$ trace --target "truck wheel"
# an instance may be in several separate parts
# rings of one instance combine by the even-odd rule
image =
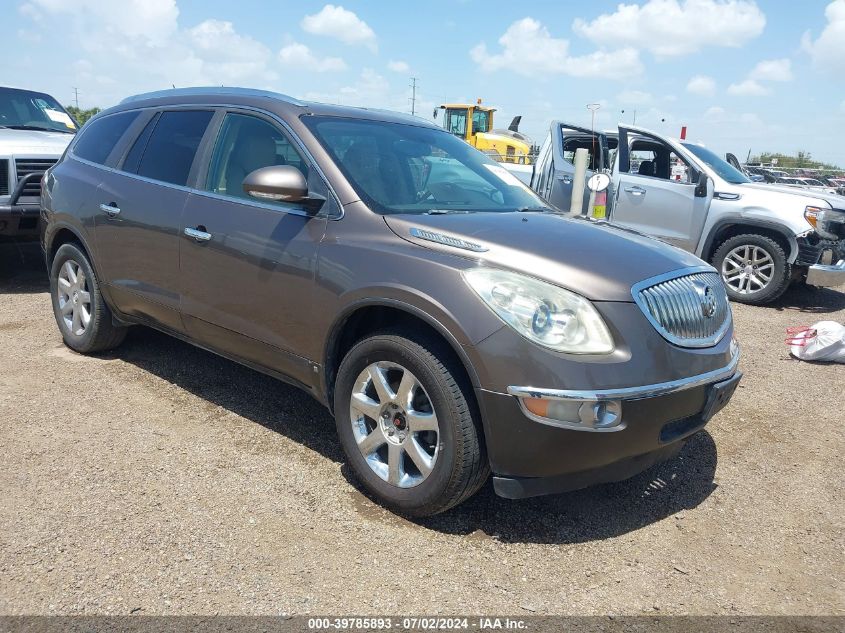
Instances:
[[[719,270],[731,300],[754,305],[760,305],[772,302],[781,296],[789,285],[791,277],[791,267],[781,246],[769,237],[757,234],[744,234],[729,238],[718,247],[711,261],[714,267]]]
[[[118,346],[126,336],[126,328],[114,326],[111,313],[102,296],[97,278],[87,257],[79,247],[72,243],[66,243],[59,248],[52,262],[50,278],[52,302],[55,318],[66,345],[75,351],[86,354],[104,351]]]
[[[396,329],[371,335],[354,345],[340,364],[335,388],[334,407],[338,433],[350,468],[367,489],[384,505],[401,514],[420,517],[433,515],[445,511],[472,496],[488,478],[489,470],[470,386],[465,384],[444,344],[434,338]]]

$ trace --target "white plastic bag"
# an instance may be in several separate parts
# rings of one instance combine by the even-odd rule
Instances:
[[[786,342],[789,346],[791,354],[798,359],[808,361],[845,363],[845,325],[830,321],[823,321],[809,327],[788,328]]]

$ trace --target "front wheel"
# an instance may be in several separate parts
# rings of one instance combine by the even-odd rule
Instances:
[[[745,234],[732,237],[722,243],[716,251],[711,262],[720,273],[730,299],[738,302],[756,305],[760,305],[772,302],[781,296],[789,285],[791,277],[791,268],[783,249],[779,244],[770,238],[759,234]]]
[[[411,336],[398,330],[373,335],[357,343],[344,358],[338,372],[334,402],[337,430],[351,470],[369,491],[384,505],[400,513],[412,516],[428,516],[442,512],[462,502],[476,492],[488,477],[488,467],[471,391],[444,345],[432,337]]]
[[[58,249],[52,263],[50,277],[52,302],[55,318],[66,345],[76,351],[87,354],[108,350],[120,344],[126,336],[126,328],[115,326],[112,322],[111,313],[101,293],[99,283],[87,255],[75,243],[65,243]]]

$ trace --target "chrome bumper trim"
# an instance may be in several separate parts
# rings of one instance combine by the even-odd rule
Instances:
[[[841,259],[838,263],[831,265],[816,264],[809,267],[806,281],[808,285],[823,287],[837,287],[845,284],[845,259]]]
[[[636,387],[611,389],[600,391],[583,391],[550,389],[521,386],[509,386],[507,390],[509,394],[521,398],[541,398],[557,400],[572,400],[593,401],[616,400],[624,401],[659,396],[677,392],[720,381],[731,377],[736,372],[739,360],[739,349],[738,344],[729,364],[723,368],[695,376],[657,384]]]

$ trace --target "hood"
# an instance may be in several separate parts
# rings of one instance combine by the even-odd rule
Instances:
[[[845,196],[826,193],[822,191],[791,187],[773,184],[759,183],[742,183],[735,186],[743,190],[752,189],[770,193],[783,194],[805,199],[805,205],[811,205],[820,199],[826,201],[834,208],[845,209]]]
[[[438,215],[386,215],[385,222],[398,236],[419,245],[476,260],[481,264],[515,271],[551,282],[595,301],[632,301],[631,287],[642,280],[683,268],[704,265],[698,258],[686,252],[640,234],[603,223],[580,219],[570,219],[560,214],[542,213],[494,212]],[[476,252],[412,236],[413,227],[464,240],[487,250]]]
[[[21,155],[31,154],[36,155],[60,156],[73,138],[74,134],[32,130],[26,130],[4,129],[0,128],[0,156]]]

